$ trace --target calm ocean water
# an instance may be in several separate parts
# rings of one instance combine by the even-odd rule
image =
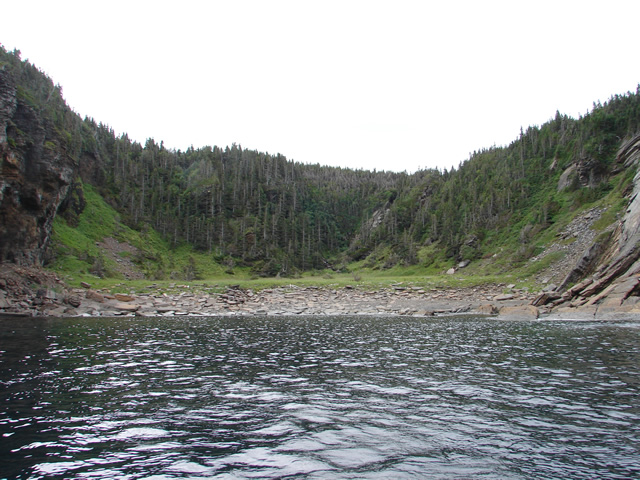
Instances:
[[[480,318],[331,317],[199,318],[0,319],[0,478],[92,479],[247,478],[355,479],[365,478],[544,479],[640,478],[640,322],[509,322]]]

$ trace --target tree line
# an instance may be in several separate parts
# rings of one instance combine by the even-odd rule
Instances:
[[[119,211],[124,221],[138,230],[155,229],[173,246],[187,243],[214,256],[222,263],[249,265],[259,275],[289,274],[304,270],[334,268],[353,260],[364,260],[383,248],[391,252],[385,266],[418,264],[420,248],[433,244],[447,257],[457,261],[477,259],[499,235],[512,236],[528,226],[529,231],[547,228],[563,208],[574,208],[599,198],[613,187],[608,180],[616,173],[615,154],[621,143],[640,131],[640,90],[615,96],[603,104],[595,103],[589,113],[576,119],[558,113],[542,126],[529,126],[510,145],[480,149],[453,170],[425,169],[412,174],[310,165],[288,160],[285,156],[244,149],[240,145],[192,147],[184,151],[170,149],[150,138],[143,145],[90,118],[81,118],[65,104],[60,87],[27,61],[21,61],[19,53],[0,50],[0,62],[12,70],[19,86],[19,96],[55,127],[50,143],[77,161],[78,181],[91,183],[106,200]],[[580,174],[566,192],[557,191],[558,178],[571,165],[580,165]]]

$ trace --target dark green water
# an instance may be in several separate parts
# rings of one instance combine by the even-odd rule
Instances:
[[[94,479],[241,478],[302,478],[317,479],[374,478],[538,479],[640,478],[640,323],[506,322],[491,319],[455,318],[430,319],[369,317],[217,318],[126,318],[112,319],[0,320],[0,478]]]

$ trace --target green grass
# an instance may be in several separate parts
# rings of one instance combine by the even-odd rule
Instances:
[[[557,251],[548,254],[538,260],[527,263],[520,269],[514,272],[518,277],[529,278],[541,272],[549,267],[554,263],[563,259],[566,255],[566,251]]]
[[[520,287],[537,288],[534,277],[562,257],[562,253],[551,254],[536,262],[528,262],[527,259],[543,251],[544,247],[558,241],[557,234],[579,214],[595,206],[607,208],[601,219],[594,224],[594,230],[602,231],[615,221],[626,205],[626,200],[618,189],[614,189],[606,196],[579,208],[567,208],[573,202],[571,194],[549,192],[562,207],[550,223],[534,225],[535,217],[534,212],[520,212],[519,221],[486,233],[477,252],[480,257],[454,275],[445,275],[446,271],[457,264],[455,258],[448,258],[439,244],[435,243],[418,248],[418,264],[406,266],[393,261],[394,251],[388,247],[378,248],[363,260],[345,265],[344,274],[327,270],[303,273],[293,278],[255,278],[249,268],[220,263],[220,257],[206,252],[197,251],[187,244],[172,248],[153,228],[145,228],[143,232],[133,230],[122,223],[119,216],[90,185],[83,185],[86,209],[79,215],[78,226],[72,229],[61,217],[54,221],[53,245],[57,253],[57,257],[51,268],[64,277],[71,286],[78,285],[84,281],[95,287],[115,291],[149,291],[150,286],[168,291],[184,289],[186,284],[192,289],[223,290],[232,284],[257,290],[295,285],[299,287],[342,288],[348,285],[365,290],[388,288],[398,284],[426,288],[458,288],[500,283],[505,284],[513,283]],[[124,281],[116,272],[116,264],[95,244],[108,237],[130,244],[138,249],[138,253],[118,252],[119,256],[135,263],[146,279]],[[534,235],[529,244],[523,244],[520,237],[522,229],[527,225],[533,225]],[[90,272],[98,259],[104,264],[104,278],[100,278]]]
[[[612,195],[611,197],[606,199],[603,203],[607,209],[596,222],[595,221],[591,228],[597,232],[602,232],[617,220],[623,213],[628,204],[628,199],[620,197],[616,195]]]
[[[70,285],[77,286],[82,282],[106,288],[122,281],[122,276],[117,273],[117,266],[96,243],[110,237],[139,249],[137,255],[124,251],[117,252],[118,257],[130,259],[146,277],[152,280],[165,280],[171,282],[204,278],[216,278],[223,277],[225,270],[215,259],[213,255],[196,251],[189,244],[172,249],[156,230],[149,228],[143,233],[132,229],[122,223],[118,214],[95,190],[91,185],[84,184],[82,188],[86,204],[84,211],[79,215],[77,228],[70,227],[60,216],[56,217],[53,225],[52,246],[56,254],[55,261],[48,267],[64,277]],[[91,273],[95,268],[97,262],[103,265],[101,277]]]
[[[67,225],[65,221],[57,217],[54,222],[53,226],[52,245],[56,253],[56,258],[54,262],[50,267],[56,272],[65,276],[73,275],[78,278],[76,284],[96,276],[90,273],[96,263],[96,259],[100,259],[104,262],[105,271],[112,274],[115,264],[113,261],[104,258],[101,251],[96,245],[96,240],[89,237],[84,233]]]
[[[440,289],[474,287],[491,284],[507,283],[517,283],[513,276],[437,275],[433,276],[411,275],[380,276],[369,272],[361,272],[360,277],[356,282],[353,274],[308,274],[294,279],[288,278],[253,278],[247,275],[237,276],[226,275],[189,281],[179,280],[134,280],[124,281],[116,279],[97,279],[89,283],[95,288],[107,290],[113,293],[141,293],[159,291],[169,294],[182,292],[186,290],[194,293],[203,292],[213,293],[218,292],[224,292],[229,286],[238,286],[243,289],[258,291],[265,289],[281,288],[294,290],[299,288],[314,287],[325,289],[341,289],[349,286],[362,291],[369,291],[392,288],[400,285],[406,287],[418,287],[426,289]]]

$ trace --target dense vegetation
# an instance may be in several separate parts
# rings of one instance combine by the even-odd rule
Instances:
[[[535,254],[537,239],[560,217],[614,193],[620,197],[631,176],[615,163],[616,152],[622,142],[640,131],[640,91],[615,96],[603,104],[594,104],[591,113],[577,119],[558,113],[544,125],[528,127],[508,146],[481,149],[452,171],[431,169],[413,173],[374,172],[303,164],[287,160],[284,156],[243,149],[240,145],[172,150],[150,138],[142,145],[90,118],[82,119],[65,104],[60,87],[14,52],[0,51],[0,63],[10,67],[19,84],[18,95],[55,126],[56,135],[47,145],[77,160],[78,176],[71,195],[61,208],[56,223],[57,250],[76,257],[91,257],[89,245],[73,245],[71,231],[80,225],[79,219],[88,202],[95,206],[98,200],[118,212],[118,219],[129,231],[165,245],[137,259],[149,276],[163,278],[173,271],[162,264],[171,251],[186,247],[230,272],[236,267],[248,268],[258,276],[293,275],[306,270],[345,269],[348,265],[381,269],[418,264],[437,271],[461,261],[473,261],[501,251],[508,257],[507,269]],[[7,141],[11,148],[28,143],[20,132],[11,131]]]
[[[507,147],[494,147],[476,152],[456,170],[442,173],[431,171],[419,172],[408,182],[399,182],[390,202],[386,205],[383,224],[373,232],[365,229],[350,250],[358,257],[369,254],[378,245],[391,244],[403,262],[416,262],[416,248],[434,243],[449,257],[459,260],[474,260],[515,240],[522,245],[516,253],[518,258],[525,259],[530,255],[526,247],[535,236],[554,223],[556,216],[598,200],[619,184],[620,166],[614,164],[617,149],[623,141],[638,132],[640,125],[640,91],[633,94],[617,95],[603,105],[595,104],[591,113],[576,120],[556,112],[555,117],[540,127],[530,127]],[[559,179],[574,164],[574,169],[563,188],[559,188]],[[631,172],[625,172],[621,187],[627,185]]]

